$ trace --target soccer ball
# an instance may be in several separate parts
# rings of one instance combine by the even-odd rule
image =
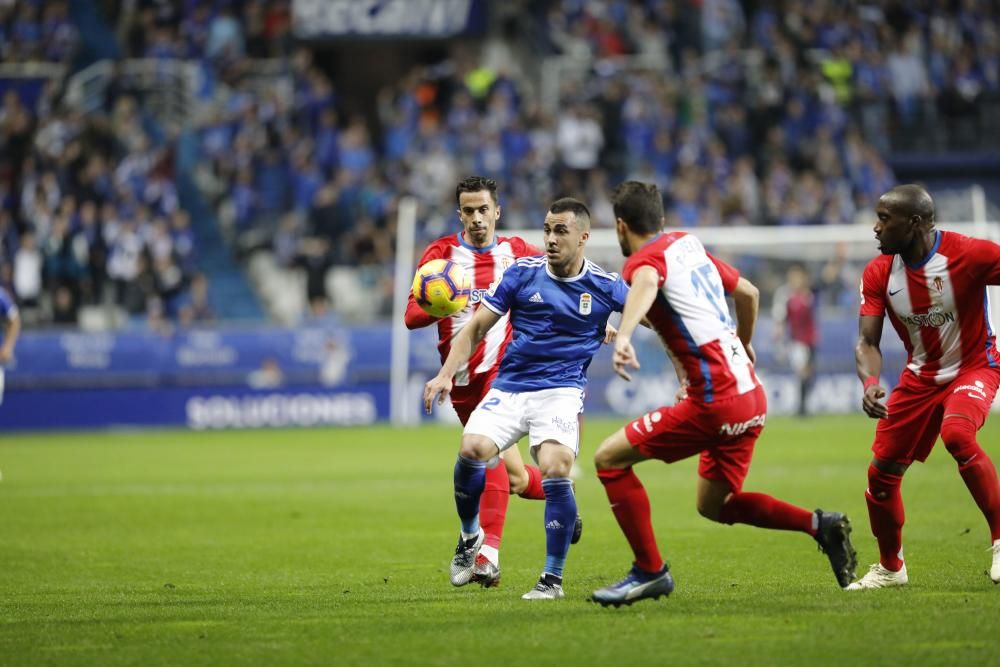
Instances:
[[[441,318],[449,316],[463,309],[468,302],[470,293],[470,280],[463,268],[455,262],[443,259],[436,259],[427,262],[418,269],[413,279],[411,291],[416,301],[424,311],[433,316]]]

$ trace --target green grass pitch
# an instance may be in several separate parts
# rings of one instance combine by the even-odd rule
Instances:
[[[497,589],[451,588],[446,571],[458,530],[450,488],[459,429],[443,427],[224,432],[138,432],[4,436],[0,446],[0,665],[641,665],[996,665],[1000,659],[1000,590],[984,574],[990,562],[986,525],[942,446],[908,474],[903,487],[908,519],[905,536],[911,584],[905,589],[848,594],[838,589],[824,557],[805,535],[711,524],[694,510],[695,461],[637,467],[651,497],[656,534],[677,580],[672,597],[609,610],[587,602],[590,591],[622,576],[631,559],[592,467],[596,444],[621,422],[591,420],[586,424],[577,491],[585,525],[582,542],[570,551],[563,601],[530,603],[518,599],[536,580],[544,557],[542,503],[512,497],[502,551],[503,584]],[[862,500],[873,422],[860,417],[771,420],[760,443],[746,486],[806,506],[846,511],[853,520],[860,574],[878,557]],[[1000,461],[1000,419],[979,432],[984,449]]]

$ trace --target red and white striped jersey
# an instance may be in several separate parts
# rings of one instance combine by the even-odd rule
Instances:
[[[688,396],[707,403],[718,399],[750,392],[760,385],[745,349],[737,334],[725,295],[734,290],[739,279],[739,270],[708,254],[697,237],[685,232],[670,232],[655,237],[628,258],[621,273],[629,285],[639,267],[652,266],[658,273],[660,290],[646,317],[672,354],[683,366],[688,376]]]
[[[451,260],[462,266],[469,276],[471,284],[469,305],[451,317],[437,319],[425,313],[410,293],[406,314],[406,324],[411,329],[437,322],[439,337],[438,349],[443,363],[450,351],[451,340],[470,321],[482,298],[489,288],[517,258],[542,254],[540,250],[517,237],[508,238],[496,236],[493,244],[484,248],[477,248],[467,243],[460,232],[436,240],[427,247],[419,261],[419,266],[433,259]],[[468,391],[485,393],[487,389],[480,380],[490,379],[495,375],[507,345],[511,341],[512,329],[507,312],[490,330],[478,345],[467,363],[460,368],[454,377],[453,400],[467,397],[464,387],[471,387]]]
[[[908,352],[907,369],[920,378],[935,384],[948,383],[965,370],[1000,366],[993,326],[990,319],[990,304],[986,286],[1000,284],[1000,245],[947,231],[938,231],[934,244],[927,256],[916,265],[907,265],[899,255],[880,255],[867,265],[862,276],[860,316],[888,316]]]

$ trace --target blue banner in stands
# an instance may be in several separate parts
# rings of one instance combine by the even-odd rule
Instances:
[[[292,5],[293,15],[293,29],[296,36],[303,39],[319,39],[333,37],[372,38],[397,37],[426,38],[442,38],[471,33],[480,34],[485,28],[485,11],[481,0],[294,0]]]

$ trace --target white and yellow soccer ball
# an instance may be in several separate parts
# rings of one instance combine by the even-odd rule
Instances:
[[[441,318],[449,316],[461,310],[467,305],[470,294],[470,279],[464,269],[458,264],[452,261],[443,259],[435,259],[427,262],[418,269],[413,280],[411,290],[416,301],[424,311],[433,316]]]

